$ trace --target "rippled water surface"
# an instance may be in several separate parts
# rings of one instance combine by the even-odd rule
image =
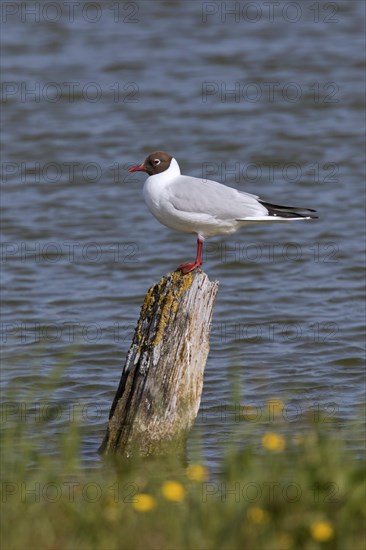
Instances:
[[[276,203],[305,205],[319,210],[319,221],[246,227],[230,239],[219,238],[206,242],[204,268],[212,280],[220,280],[200,414],[191,437],[200,434],[207,462],[218,464],[225,441],[243,437],[237,427],[247,405],[256,410],[258,430],[266,414],[266,401],[272,397],[284,400],[289,431],[310,410],[344,421],[355,417],[364,399],[363,302],[364,79],[363,72],[364,1],[351,0],[333,3],[283,2],[271,12],[264,2],[220,3],[146,1],[95,5],[81,12],[82,2],[72,16],[65,5],[35,15],[3,13],[2,251],[3,303],[3,385],[16,384],[19,399],[44,386],[65,353],[65,371],[51,403],[71,408],[80,402],[84,408],[85,460],[91,465],[99,460],[97,449],[103,437],[107,418],[145,292],[152,283],[195,254],[195,237],[172,232],[152,218],[142,200],[143,174],[128,174],[127,168],[154,150],[168,150],[177,158],[183,173],[216,179]],[[63,416],[49,424],[51,438],[68,422]],[[227,408],[234,401],[236,412]],[[235,7],[231,15],[224,8]]]

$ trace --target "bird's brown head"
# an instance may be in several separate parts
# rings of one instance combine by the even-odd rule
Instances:
[[[170,165],[171,161],[173,157],[169,154],[161,151],[157,151],[150,154],[145,160],[143,164],[135,166],[129,169],[129,172],[143,171],[148,173],[149,177],[150,176],[161,173],[168,169]]]

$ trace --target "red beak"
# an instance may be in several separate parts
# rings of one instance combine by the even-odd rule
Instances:
[[[142,165],[137,165],[133,167],[128,170],[129,172],[146,171],[144,164],[140,164]]]

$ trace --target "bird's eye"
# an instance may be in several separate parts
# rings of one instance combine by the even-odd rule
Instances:
[[[155,166],[159,165],[161,161],[159,160],[161,159],[154,159],[154,164]]]

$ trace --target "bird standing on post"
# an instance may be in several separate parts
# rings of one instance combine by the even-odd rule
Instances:
[[[210,237],[233,234],[244,225],[255,222],[278,222],[318,218],[313,214],[315,210],[303,208],[277,205],[266,202],[255,195],[239,191],[214,181],[204,180],[189,176],[181,175],[178,163],[169,153],[158,151],[150,154],[142,164],[132,167],[129,172],[145,171],[149,176],[145,182],[143,192],[145,201],[150,211],[160,223],[172,229],[183,232],[197,234],[197,252],[195,261],[182,264],[178,269],[187,274],[202,265],[202,248],[204,240]]]

